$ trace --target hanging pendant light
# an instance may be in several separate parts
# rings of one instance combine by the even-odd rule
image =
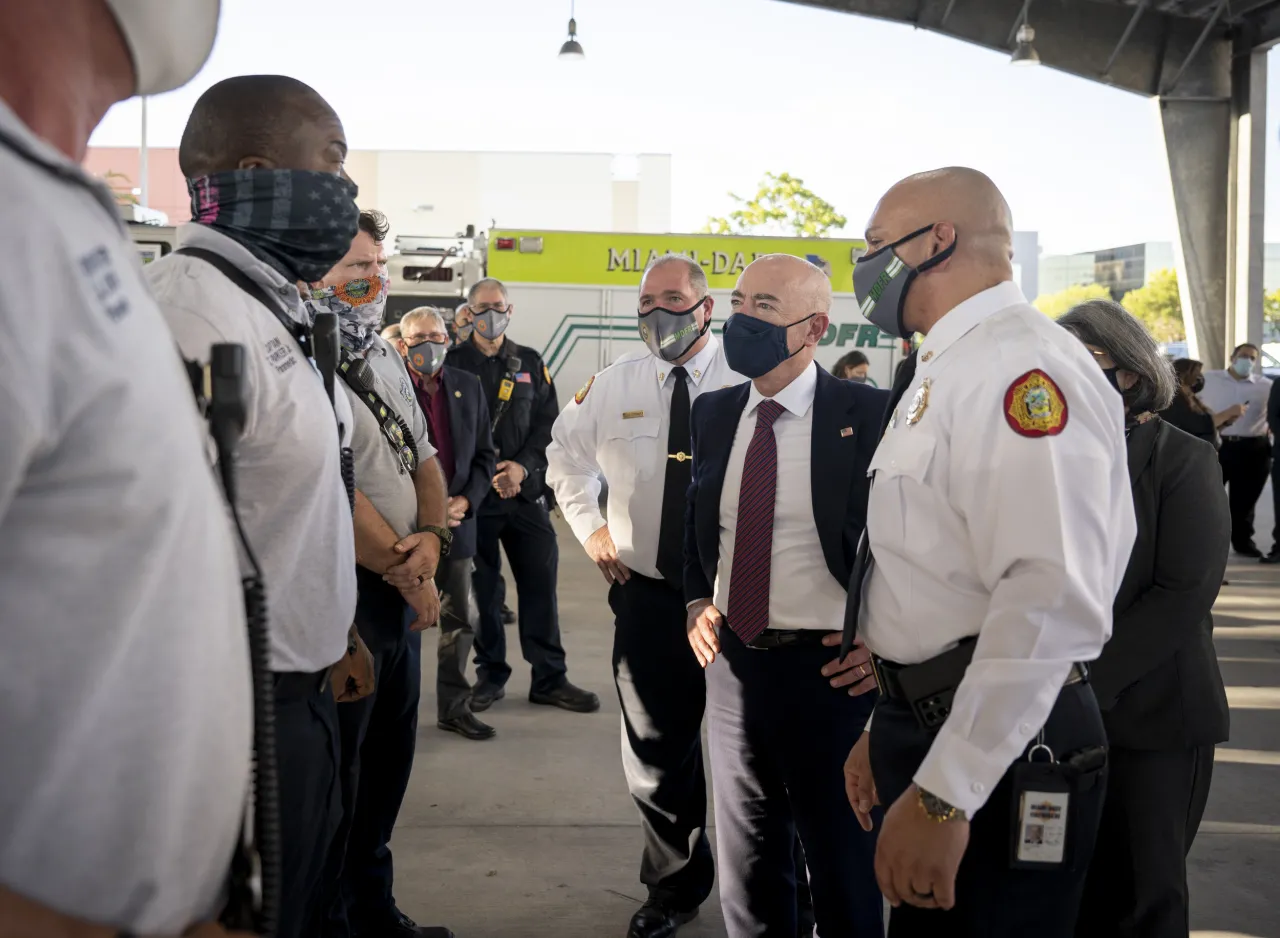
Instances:
[[[1010,64],[1017,66],[1032,66],[1040,64],[1040,59],[1034,47],[1035,31],[1030,25],[1024,22],[1018,30],[1015,49],[1011,57]]]
[[[576,21],[574,17],[574,4],[571,0],[571,16],[568,26],[568,38],[559,51],[559,58],[570,60],[581,60],[585,58],[585,54],[581,44],[576,39]]]

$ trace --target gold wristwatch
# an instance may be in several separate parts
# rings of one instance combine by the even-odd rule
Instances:
[[[918,802],[927,817],[936,822],[941,823],[954,820],[967,820],[967,813],[917,786]]]

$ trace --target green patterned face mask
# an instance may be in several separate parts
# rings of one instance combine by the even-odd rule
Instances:
[[[670,363],[683,357],[706,331],[710,324],[710,319],[705,326],[699,326],[696,315],[706,302],[705,296],[694,305],[685,311],[677,311],[656,307],[646,312],[638,313],[638,327],[641,338],[653,354]]]

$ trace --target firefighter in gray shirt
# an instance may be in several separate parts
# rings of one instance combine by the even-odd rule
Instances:
[[[345,148],[341,122],[319,95],[305,84],[281,75],[231,77],[210,87],[196,103],[182,137],[178,158],[191,190],[193,222],[179,229],[179,250],[148,266],[147,276],[185,357],[206,363],[213,343],[232,342],[245,347],[246,421],[236,453],[239,513],[249,542],[259,560],[266,586],[279,774],[281,885],[277,938],[308,938],[319,932],[327,855],[340,823],[338,706],[332,686],[345,701],[351,664],[366,658],[366,690],[371,683],[372,664],[352,633],[356,593],[351,505],[342,476],[340,445],[348,443],[354,422],[346,397],[339,391],[331,405],[322,378],[308,360],[310,318],[296,284],[321,276],[344,251],[356,226],[355,186],[341,175]],[[313,209],[322,199],[328,213]]]
[[[224,505],[203,450],[205,436],[179,356],[143,280],[110,192],[79,169],[91,131],[110,105],[135,93],[154,94],[183,85],[202,65],[213,43],[218,13],[216,0],[181,0],[145,5],[127,0],[45,0],[0,4],[0,37],[22,36],[0,55],[0,277],[13,288],[0,297],[0,501],[0,773],[0,930],[6,935],[98,938],[121,933],[223,935],[216,918],[246,804],[251,738],[250,672],[238,564]]]
[[[419,631],[437,624],[441,604],[432,579],[440,557],[449,547],[446,482],[400,353],[378,335],[389,285],[382,244],[389,226],[380,212],[361,212],[359,230],[346,255],[311,291],[309,306],[338,314],[342,341],[341,382],[353,411],[356,482],[355,542],[359,593],[354,619],[374,658],[376,679],[373,696],[339,708],[342,734],[344,829],[335,843],[347,846],[331,865],[342,867],[341,895],[333,905],[332,931],[341,934],[348,922],[354,934],[394,938],[453,938],[448,928],[417,925],[399,910],[392,893],[393,875],[389,841],[408,782],[414,758],[421,676]]]

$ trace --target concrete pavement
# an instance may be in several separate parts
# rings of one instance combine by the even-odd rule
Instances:
[[[518,664],[506,698],[483,716],[500,731],[496,739],[475,744],[435,728],[433,632],[423,646],[424,682],[417,761],[395,838],[396,894],[402,909],[422,923],[444,923],[466,938],[623,938],[631,914],[645,895],[637,877],[641,838],[619,765],[619,710],[611,679],[611,615],[605,600],[606,585],[563,524],[558,523],[561,548],[560,603],[571,680],[599,693],[604,707],[595,715],[578,715],[528,704],[528,666]],[[1209,935],[1280,938],[1280,658],[1280,568],[1234,562],[1216,610],[1217,644],[1232,703],[1232,739],[1219,753],[1208,812],[1189,864],[1193,928]],[[681,930],[682,938],[718,938],[726,933],[714,896],[697,921]],[[1272,519],[1269,489],[1259,504],[1260,547],[1269,548]],[[512,628],[510,654],[519,652]]]

